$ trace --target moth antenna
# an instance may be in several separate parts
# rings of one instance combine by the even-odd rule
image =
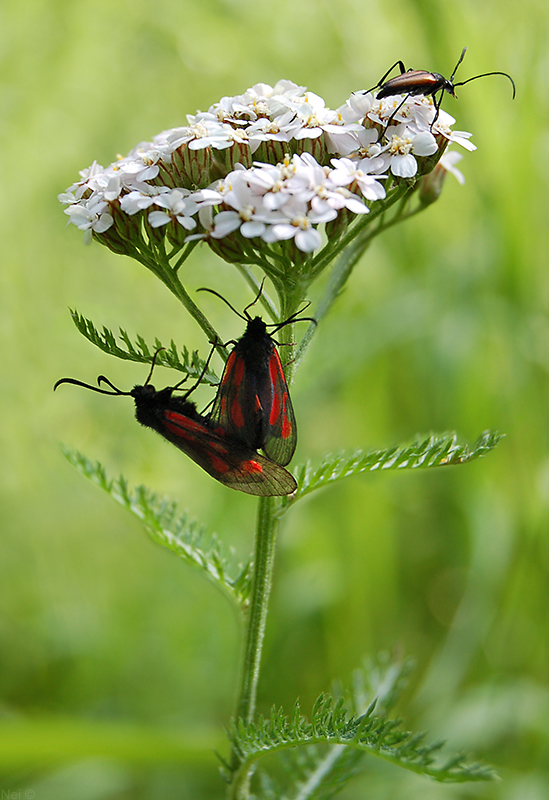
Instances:
[[[203,291],[208,292],[216,296],[220,299],[238,316],[244,320],[250,319],[237,311],[234,307],[229,301],[216,291],[210,288],[202,287],[196,290],[199,291]]]
[[[60,384],[66,383],[80,386],[95,392],[114,396],[119,395],[129,396],[132,393],[121,391],[104,376],[99,376],[97,380],[99,384],[106,383],[115,391],[109,391],[102,389],[72,378],[64,378],[57,381],[53,388],[54,392]]]
[[[218,343],[213,341],[212,346],[209,354],[207,359],[204,364],[203,368],[199,376],[195,382],[186,393],[184,396],[185,400],[200,384],[209,366],[211,360],[216,349]],[[188,374],[184,379],[177,384],[171,388],[174,390],[183,384],[189,377]]]
[[[144,385],[148,385],[153,373],[157,360],[158,356],[161,351],[166,351],[166,347],[159,347],[155,352],[151,364],[151,368],[148,375]]]
[[[280,323],[270,323],[269,326],[274,328],[274,332],[287,325],[296,322],[305,321],[309,321],[317,325],[316,319],[312,317],[303,317],[299,316],[302,312],[306,310],[311,304],[310,300],[300,309],[292,314],[289,318],[284,321]]]
[[[253,307],[257,301],[258,301],[262,294],[266,278],[263,278],[258,292],[256,296],[252,302],[247,306],[244,308],[243,312],[245,316],[249,319],[249,315],[247,312],[249,308]]]

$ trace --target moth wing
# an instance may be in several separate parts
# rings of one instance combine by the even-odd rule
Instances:
[[[265,408],[265,421],[263,449],[270,459],[283,466],[289,463],[294,453],[297,442],[297,430],[295,416],[281,362],[277,351],[275,348],[269,360],[269,376],[271,387],[270,407]]]
[[[218,425],[232,437],[251,449],[256,450],[262,447],[263,443],[264,412],[258,390],[256,372],[246,368],[246,360],[242,354],[242,348],[237,344],[227,360],[211,414],[211,420]]]
[[[173,410],[165,410],[164,415],[164,428],[162,435],[187,455],[211,476],[228,487],[257,496],[283,496],[293,492],[298,488],[295,479],[288,471],[268,458],[259,454],[235,440],[225,436],[222,429],[212,430],[201,421],[195,420]]]
[[[254,450],[263,449],[269,458],[283,467],[290,462],[297,444],[297,430],[295,417],[281,362],[276,347],[272,347],[264,368],[258,369],[247,368],[245,359],[237,346],[231,353],[226,365],[210,418],[222,427],[232,437]]]

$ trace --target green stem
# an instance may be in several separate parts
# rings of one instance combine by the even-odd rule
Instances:
[[[167,267],[159,270],[155,273],[177,298],[195,320],[204,332],[211,343],[223,341],[204,314],[191,298],[171,268]],[[227,349],[221,345],[217,345],[217,349],[220,354],[226,360],[228,353]]]
[[[395,224],[418,212],[422,207],[407,214],[402,213],[410,196],[416,187],[412,186],[401,192],[397,197],[392,199],[391,206],[398,199],[402,202],[401,212],[397,213],[389,222],[383,222],[383,215],[388,208],[377,207],[375,216],[370,216],[367,222],[372,223],[376,217],[380,217],[380,222],[375,228],[362,230],[356,238],[340,253],[324,295],[319,303],[314,315],[317,324],[311,323],[308,328],[300,344],[293,367],[294,375],[297,370],[311,342],[320,321],[328,312],[339,295],[357,263],[373,239],[385,230]]]
[[[334,259],[346,250],[354,240],[360,241],[372,224],[375,219],[385,214],[390,207],[404,198],[409,196],[414,190],[415,184],[403,183],[397,187],[391,189],[383,200],[376,201],[369,213],[357,221],[333,246],[329,244],[313,259],[310,272],[310,279],[314,280],[322,273],[324,269],[332,263]]]
[[[251,595],[247,617],[240,689],[235,716],[245,724],[249,724],[254,718],[263,644],[264,640],[269,600],[272,586],[276,536],[279,524],[275,499],[271,497],[263,497],[259,499]],[[231,768],[235,777],[228,790],[228,799],[245,800],[249,797],[249,784],[251,777],[251,772],[248,767],[242,769],[239,754],[233,751],[231,759]]]

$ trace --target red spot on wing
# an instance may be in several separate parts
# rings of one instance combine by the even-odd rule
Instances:
[[[224,474],[228,473],[231,469],[230,465],[224,460],[220,458],[213,453],[208,451],[207,455],[214,470],[218,473]]]
[[[230,374],[232,370],[235,359],[235,354],[233,349],[226,363],[224,372],[222,378],[221,385],[225,385],[225,384],[229,379],[231,377]]]
[[[202,424],[176,412],[170,411],[165,411],[165,423],[167,430],[174,434],[191,442],[195,440],[197,434],[202,433],[204,429]]]
[[[280,376],[282,369],[281,363],[278,354],[275,349],[269,361],[269,369],[271,381],[274,384]]]
[[[229,450],[222,441],[215,441],[214,439],[210,439],[209,446],[218,453],[225,455],[229,455]],[[223,434],[224,436],[224,431]]]
[[[167,422],[172,422],[177,428],[181,428],[195,432],[202,431],[204,428],[203,424],[179,413],[171,410],[165,410],[165,418]]]
[[[280,359],[275,349],[269,361],[269,372],[272,388],[273,386],[273,401],[270,414],[269,423],[273,427],[277,422],[281,412],[281,395],[283,395],[282,404],[283,402],[285,407],[285,401],[287,397],[286,384],[284,375]]]
[[[283,414],[283,422],[281,434],[283,439],[286,439],[290,437],[292,433],[292,425],[290,420],[287,414],[286,408],[288,396],[285,392],[283,402],[284,407]]]
[[[258,462],[253,460],[249,460],[242,463],[242,467],[243,471],[250,473],[257,474],[263,474],[263,469],[262,465]]]
[[[280,415],[281,409],[280,397],[278,392],[274,392],[273,397],[273,401],[271,409],[269,420],[269,424],[274,427]]]
[[[244,360],[239,357],[234,366],[233,380],[234,384],[238,387],[241,383],[243,379],[245,369],[244,364]]]
[[[232,424],[239,428],[243,428],[245,424],[244,418],[239,400],[235,397],[231,405],[231,409],[230,416]]]

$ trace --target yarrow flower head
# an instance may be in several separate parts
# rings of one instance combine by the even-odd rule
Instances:
[[[71,223],[84,231],[86,240],[97,239],[116,252],[125,252],[142,260],[157,259],[167,252],[160,245],[165,238],[173,249],[169,256],[188,251],[201,240],[229,261],[265,264],[270,258],[304,260],[324,246],[334,248],[342,238],[360,230],[372,210],[384,211],[394,193],[412,192],[418,179],[432,172],[450,141],[473,150],[468,133],[452,131],[453,118],[441,110],[433,126],[435,111],[431,98],[396,96],[377,101],[371,93],[355,92],[337,109],[329,109],[321,97],[285,79],[272,86],[258,83],[241,95],[223,98],[206,110],[187,117],[187,125],[161,132],[150,142],[141,142],[130,153],[104,168],[95,162],[59,198]]]

